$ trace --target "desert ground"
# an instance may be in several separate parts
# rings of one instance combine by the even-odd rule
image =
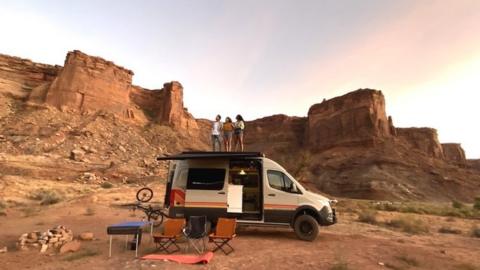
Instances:
[[[380,203],[339,198],[339,223],[329,227],[322,227],[318,238],[312,242],[299,241],[292,230],[286,229],[243,227],[238,228],[237,237],[232,243],[236,251],[227,256],[217,251],[208,265],[184,265],[166,261],[144,261],[135,258],[134,251],[126,250],[122,236],[114,238],[112,258],[108,258],[108,240],[106,229],[107,225],[124,221],[139,220],[144,216],[141,211],[134,212],[120,205],[134,202],[136,190],[143,184],[117,184],[103,187],[97,184],[67,183],[57,180],[45,180],[35,186],[30,185],[29,179],[10,177],[2,182],[0,187],[7,205],[0,217],[0,246],[7,246],[8,252],[0,254],[0,269],[202,269],[289,269],[297,267],[306,269],[480,269],[480,238],[472,237],[472,229],[479,223],[479,219],[455,217],[454,208],[448,205],[442,206],[453,210],[446,216],[390,211],[372,210]],[[53,248],[42,254],[37,247],[24,251],[17,250],[16,244],[20,235],[34,230],[43,231],[62,224],[72,230],[76,238],[82,232],[94,232],[95,238],[91,241],[81,241],[81,248],[74,253],[60,254]],[[45,190],[54,189],[63,196],[55,203],[46,206],[28,196],[36,191],[39,185]],[[145,233],[139,250],[141,255],[155,253],[155,246]],[[162,182],[146,183],[155,191],[154,200],[160,205],[164,189]],[[392,220],[415,220],[415,224],[394,226]],[[459,205],[467,210],[469,205]]]

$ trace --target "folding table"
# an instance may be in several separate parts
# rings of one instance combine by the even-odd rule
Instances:
[[[153,230],[153,222],[143,221],[138,221],[140,222],[134,221],[136,222],[125,222],[112,225],[107,227],[107,233],[110,237],[109,242],[109,257],[111,257],[112,243],[112,239],[113,235],[126,235],[126,244],[128,247],[128,235],[136,235],[136,240],[135,257],[138,257],[138,252],[139,240],[141,237],[142,232],[144,228],[150,227],[150,233],[152,236]]]

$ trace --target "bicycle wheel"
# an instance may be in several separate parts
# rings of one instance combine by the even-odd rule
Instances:
[[[138,201],[142,202],[146,202],[150,201],[153,197],[153,193],[152,189],[148,188],[149,187],[144,187],[137,191],[136,197]]]
[[[153,212],[149,212],[147,216],[149,222],[153,220],[153,226],[156,227],[157,227],[163,223],[163,218],[164,220],[163,213],[162,215],[161,211],[151,211]]]

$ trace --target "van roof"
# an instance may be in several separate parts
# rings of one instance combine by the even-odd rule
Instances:
[[[218,152],[196,151],[189,151],[187,152],[182,152],[178,154],[173,155],[161,156],[157,157],[157,160],[176,160],[197,159],[201,159],[224,158],[243,158],[262,157],[266,156],[260,152]]]

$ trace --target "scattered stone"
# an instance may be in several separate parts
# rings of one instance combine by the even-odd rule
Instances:
[[[0,253],[6,253],[8,250],[6,246],[0,249]]]
[[[81,243],[80,242],[75,240],[75,241],[68,242],[61,246],[60,250],[60,254],[63,254],[69,252],[74,252],[78,251],[81,247]]]
[[[119,150],[125,153],[127,151],[121,144],[118,148]]]
[[[73,239],[73,232],[65,227],[60,225],[44,232],[35,231],[33,232],[22,234],[19,239],[16,245],[19,250],[29,250],[29,247],[33,247],[37,249],[41,246],[40,251],[42,253],[46,252],[48,248],[59,248],[65,244],[71,242]]]
[[[79,237],[80,240],[89,241],[93,240],[94,238],[94,234],[91,232],[84,232],[80,234]]]
[[[70,158],[71,160],[80,161],[84,158],[85,154],[86,153],[82,150],[78,149],[73,149],[75,150],[72,150],[70,154]]]
[[[48,247],[49,246],[45,244],[41,246],[41,250],[40,251],[41,253],[45,253],[47,251]]]

